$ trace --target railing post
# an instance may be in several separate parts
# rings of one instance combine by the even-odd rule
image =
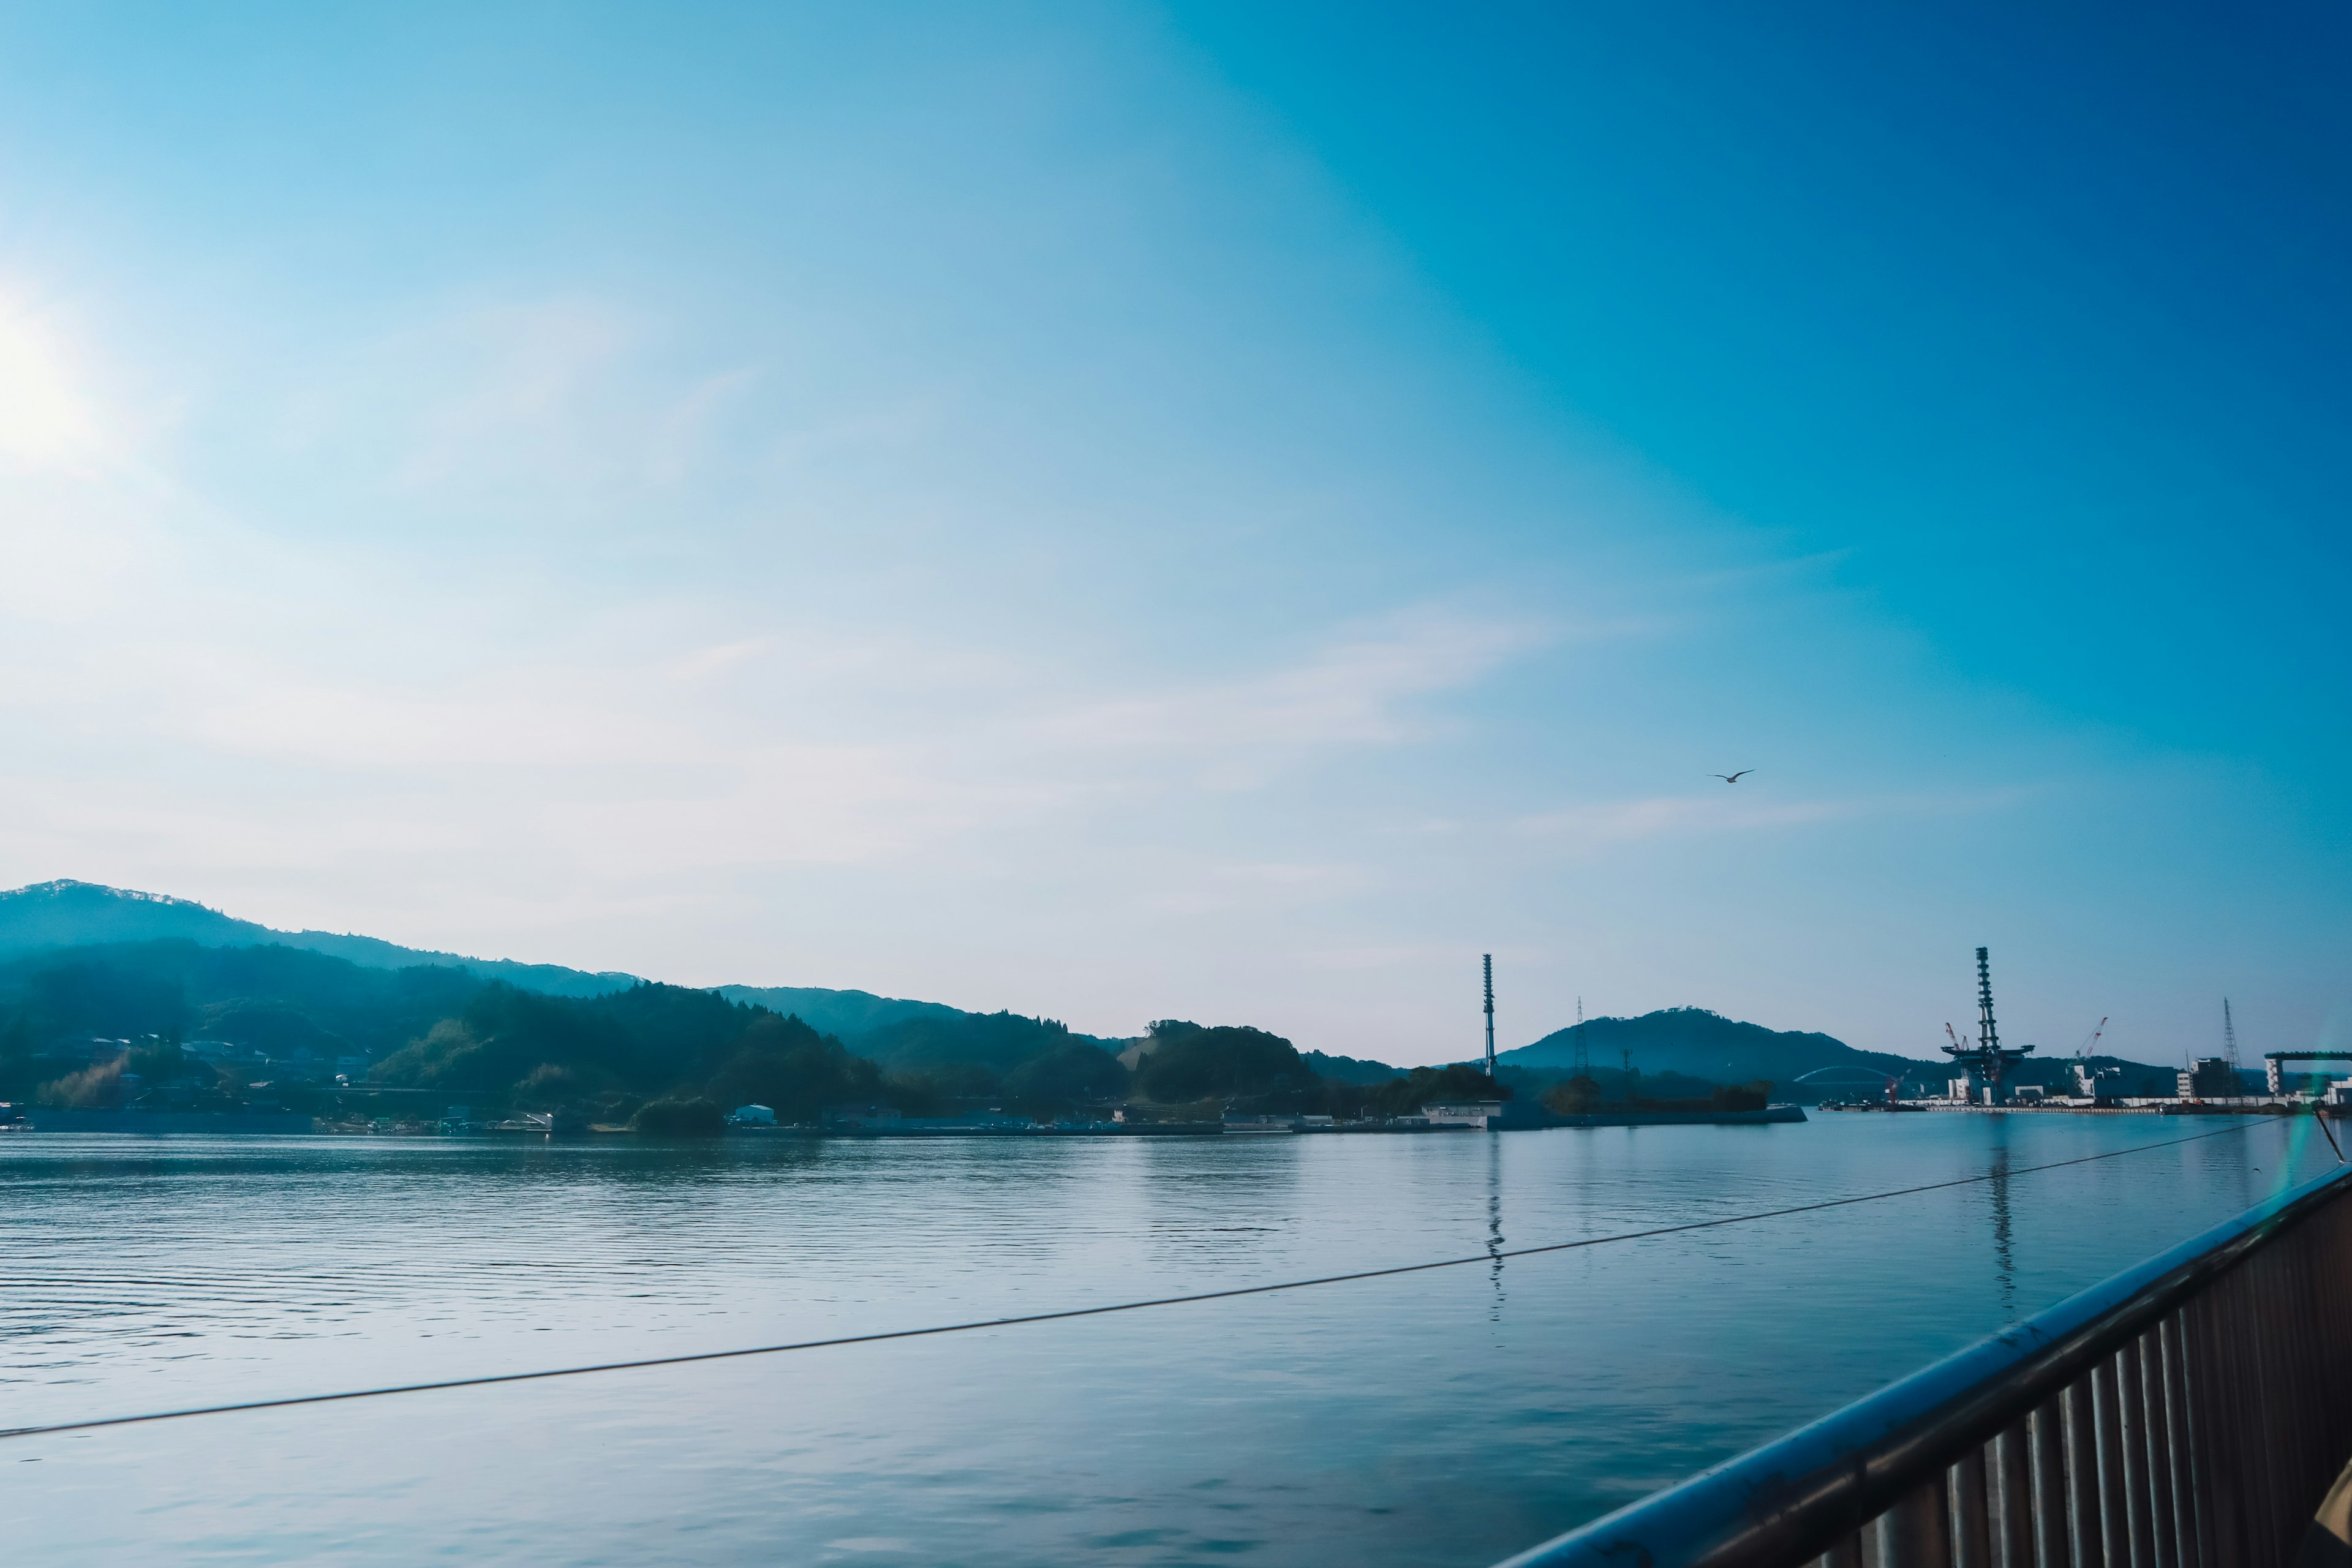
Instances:
[[[2298,1435],[2302,1448],[2298,1470],[2304,1481],[2304,1497],[2297,1506],[2299,1518],[2307,1519],[2316,1509],[2346,1456],[2336,1449],[2327,1391],[2328,1346],[2320,1252],[2324,1237],[2315,1227],[2305,1224],[2286,1237],[2286,1259],[2294,1288],[2291,1303],[2294,1352],[2298,1369],[2292,1384],[2299,1414]]]
[[[2090,1381],[2095,1429],[2096,1492],[2105,1568],[2131,1568],[2128,1537],[2128,1513],[2123,1462],[2123,1433],[2115,1357],[2109,1356],[2095,1364]]]
[[[1998,1568],[2035,1568],[2034,1551],[2030,1418],[1999,1434],[1992,1447],[1991,1472],[1992,1534]]]
[[[2149,1496],[2150,1538],[2154,1568],[2181,1568],[2179,1537],[2172,1490],[2172,1431],[2165,1393],[2164,1352],[2161,1325],[2143,1335],[2137,1346],[2139,1394],[2137,1406],[2143,1413],[2147,1439],[2144,1450]]]
[[[2133,1341],[2123,1345],[2116,1359],[2116,1382],[2120,1480],[2122,1485],[2129,1568],[2155,1568],[2151,1476],[2148,1457],[2148,1421],[2143,1393],[2143,1378],[2138,1342]]]
[[[1946,1479],[1940,1476],[1912,1492],[1876,1521],[1879,1533],[1879,1557],[1881,1568],[1951,1568],[1950,1528],[1946,1503]]]
[[[2032,1473],[2032,1510],[2034,1549],[2033,1568],[2071,1568],[2069,1546],[2069,1505],[2064,1447],[2064,1421],[2061,1403],[2055,1399],[2032,1413],[2028,1419],[2028,1445]]]
[[[1955,1568],[1990,1568],[1990,1514],[1985,1448],[1973,1445],[1948,1472],[1953,1530]]]
[[[2210,1568],[2210,1548],[2197,1494],[2197,1433],[2190,1415],[2186,1314],[2175,1313],[2158,1325],[2163,1391],[2168,1433],[2170,1489],[2179,1568]]]
[[[2242,1477],[2252,1470],[2247,1524],[2247,1552],[2254,1564],[2272,1564],[2284,1562],[2279,1535],[2281,1517],[2292,1490],[2280,1407],[2284,1395],[2275,1380],[2293,1372],[2276,1353],[2278,1322],[2274,1299],[2277,1284],[2273,1263],[2274,1249],[2264,1249],[2216,1283],[2213,1292],[2227,1310],[2242,1353],[2237,1390],[2244,1423],[2235,1443]]]
[[[2062,1395],[2064,1431],[2065,1487],[2072,1568],[2105,1568],[2097,1449],[2090,1380],[2083,1377],[2068,1386]]]
[[[2244,1422],[2236,1381],[2240,1360],[2231,1336],[2231,1315],[2224,1310],[2225,1281],[2188,1305],[2183,1316],[2189,1331],[2198,1504],[2200,1516],[2200,1538],[2209,1568],[2252,1568],[2246,1554],[2248,1501],[2242,1480],[2252,1468],[2252,1458],[2242,1447]]]

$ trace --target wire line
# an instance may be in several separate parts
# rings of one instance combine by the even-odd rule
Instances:
[[[1381,1279],[1706,1230],[1865,1204],[2101,1161],[2148,1150],[2177,1146],[2245,1130],[2236,1124],[2201,1134],[2041,1164],[1869,1194],[1604,1236],[1286,1281],[1004,1317],[748,1347],[266,1399],[0,1429],[0,1439],[44,1436],[180,1419],[697,1363],[884,1342],[1072,1320]]]

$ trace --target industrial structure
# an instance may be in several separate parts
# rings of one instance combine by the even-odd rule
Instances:
[[[1486,1073],[1491,1080],[1496,1071],[1495,1031],[1494,1017],[1494,994],[1492,975],[1492,958],[1490,953],[1484,955],[1484,1006],[1486,1016]]]
[[[2302,1050],[2298,1051],[2279,1051],[2265,1053],[2266,1086],[2270,1094],[2279,1097],[2286,1092],[2284,1063],[2291,1061],[2352,1061],[2352,1050]]]
[[[2225,1058],[2204,1058],[2196,1059],[2189,1069],[2177,1074],[2178,1096],[2183,1100],[2204,1100],[2236,1098],[2242,1094],[2242,1086],[2231,1063]]]
[[[1958,1043],[1940,1048],[1969,1074],[1968,1085],[1980,1079],[1984,1085],[1985,1104],[2003,1103],[2002,1083],[2007,1065],[2021,1061],[2034,1047],[2030,1044],[2021,1047],[2003,1047],[2000,1042],[1990,979],[1989,949],[1981,946],[1975,950],[1979,984],[1979,1025],[1977,1041],[1972,1047]]]

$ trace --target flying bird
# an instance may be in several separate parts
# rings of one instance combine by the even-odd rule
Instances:
[[[1753,768],[1740,771],[1732,774],[1718,774],[1711,775],[1722,779],[1728,784],[1735,784],[1747,773],[1754,771]]]

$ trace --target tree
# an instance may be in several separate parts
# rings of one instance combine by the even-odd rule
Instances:
[[[1542,1096],[1542,1104],[1559,1114],[1574,1115],[1589,1113],[1599,1104],[1601,1098],[1600,1085],[1590,1075],[1580,1074],[1549,1087]]]
[[[764,1014],[743,1032],[736,1050],[709,1080],[707,1093],[724,1107],[760,1102],[774,1110],[780,1122],[813,1121],[827,1105],[881,1098],[884,1088],[881,1072],[875,1063],[850,1054],[838,1040],[819,1034],[800,1019]]]
[[[1320,1082],[1288,1039],[1249,1026],[1203,1026],[1179,1020],[1160,1020],[1149,1026],[1149,1049],[1140,1060],[1136,1076],[1140,1088],[1150,1099],[1167,1103],[1313,1089]]]
[[[1464,1064],[1454,1064],[1440,1068],[1416,1068],[1408,1075],[1373,1088],[1367,1098],[1367,1109],[1377,1114],[1392,1116],[1414,1114],[1426,1104],[1452,1101],[1508,1100],[1513,1095],[1510,1087],[1498,1084],[1481,1069]]]
[[[1003,1082],[1007,1098],[1041,1109],[1055,1109],[1113,1099],[1125,1093],[1129,1074],[1113,1055],[1081,1041],[1069,1041],[1030,1058],[1013,1070]]]

